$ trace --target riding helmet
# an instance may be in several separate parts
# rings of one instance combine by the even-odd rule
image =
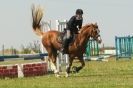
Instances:
[[[77,9],[76,12],[76,14],[81,14],[82,15],[83,14],[83,10],[81,9]]]

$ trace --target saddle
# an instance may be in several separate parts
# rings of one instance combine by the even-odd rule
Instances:
[[[64,39],[66,36],[66,32],[64,31],[62,32],[60,32],[57,38],[58,38],[57,41],[62,44],[63,44]],[[78,34],[73,34],[75,35],[71,35],[69,42],[69,45],[72,45],[73,44],[75,39],[76,39],[77,35]]]

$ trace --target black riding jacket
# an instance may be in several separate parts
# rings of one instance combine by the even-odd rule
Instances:
[[[78,20],[76,19],[76,15],[75,15],[71,17],[67,24],[67,30],[70,30],[73,35],[73,33],[76,34],[78,33],[78,29],[81,29],[82,26],[83,18],[80,20]]]

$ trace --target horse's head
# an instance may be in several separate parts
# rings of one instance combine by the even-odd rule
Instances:
[[[92,29],[91,27],[90,31],[91,29],[90,37],[95,40],[99,43],[103,42],[102,41],[100,34],[100,31],[96,22],[95,24],[91,24]]]
[[[92,24],[88,24],[84,26],[82,31],[86,32],[86,36],[87,34],[88,38],[91,38],[95,40],[99,43],[103,42],[102,41],[102,40],[100,36],[100,31],[96,22],[95,24],[90,23]]]

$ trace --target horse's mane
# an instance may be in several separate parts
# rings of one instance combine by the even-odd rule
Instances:
[[[87,23],[89,24],[84,25],[81,29],[80,33],[81,33],[85,30],[83,29],[86,29],[92,25],[92,22],[91,24]]]

